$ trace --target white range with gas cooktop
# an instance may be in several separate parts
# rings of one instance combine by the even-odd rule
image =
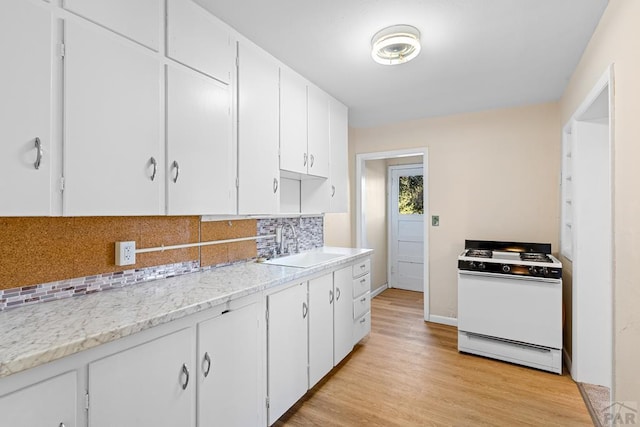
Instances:
[[[552,245],[546,244],[466,240],[465,250],[458,258],[458,350],[562,374],[562,264],[550,254]]]

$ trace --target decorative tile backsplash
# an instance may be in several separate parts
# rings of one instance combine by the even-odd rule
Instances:
[[[227,253],[224,257],[211,257],[207,258],[212,265],[204,264],[201,268],[201,261],[195,260],[107,273],[45,283],[0,290],[0,311],[6,309],[59,299],[89,294],[110,289],[120,288],[138,283],[201,271],[205,271],[222,266],[253,259],[253,250],[238,252],[239,257],[252,257],[238,260]],[[257,235],[274,235],[277,226],[288,222],[295,228],[298,239],[299,250],[303,251],[323,246],[323,216],[312,217],[274,218],[257,220]],[[229,231],[216,231],[210,235],[205,235],[205,240],[214,240],[238,237],[233,233],[240,233],[237,221],[234,227],[227,220],[218,224],[208,224],[207,227],[217,227],[228,226]],[[258,257],[270,257],[276,245],[273,238],[256,240],[257,252]],[[291,232],[288,227],[283,231],[291,252],[295,247]],[[227,251],[239,244],[213,245],[209,248],[220,248],[225,247]],[[251,229],[245,232],[251,235]]]
[[[277,226],[289,223],[295,228],[298,239],[298,245],[299,251],[303,251],[324,246],[323,216],[315,216],[313,217],[275,218],[261,219],[257,221],[258,235],[274,234]],[[258,257],[271,257],[274,251],[276,244],[274,239],[262,239],[257,242]],[[295,244],[292,238],[291,230],[288,227],[283,230],[283,235],[289,247],[289,251],[295,251]]]

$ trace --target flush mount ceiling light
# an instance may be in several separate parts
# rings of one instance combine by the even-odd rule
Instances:
[[[394,25],[381,30],[374,35],[371,42],[372,46],[372,58],[378,63],[388,65],[402,64],[411,60],[419,54],[421,49],[420,40],[420,33],[417,28],[407,25]]]

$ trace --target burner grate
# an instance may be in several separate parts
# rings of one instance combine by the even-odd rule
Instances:
[[[524,261],[546,262],[550,263],[553,261],[546,255],[548,254],[540,253],[520,253],[520,259]]]
[[[494,253],[490,250],[484,249],[468,249],[466,253],[467,258],[468,257],[485,258],[492,258]]]

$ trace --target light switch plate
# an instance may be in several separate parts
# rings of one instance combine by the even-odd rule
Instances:
[[[439,226],[439,215],[433,215],[432,218],[432,226]]]

